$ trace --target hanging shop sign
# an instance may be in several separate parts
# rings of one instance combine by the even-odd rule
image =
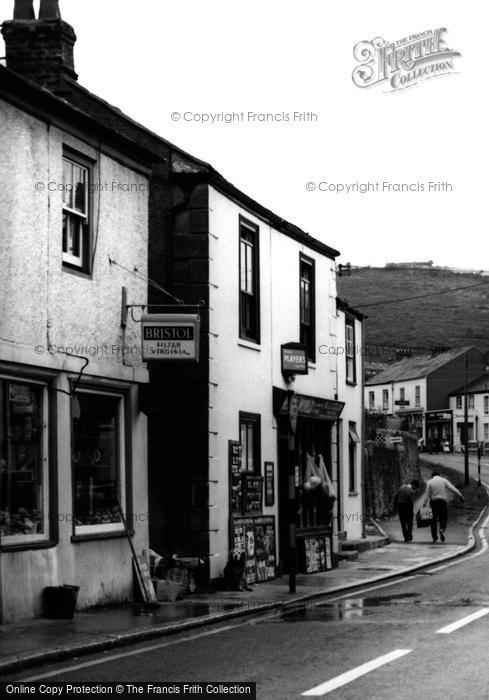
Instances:
[[[142,316],[142,360],[176,360],[199,361],[200,317],[196,314],[150,314]]]
[[[308,365],[307,350],[305,346],[298,343],[289,343],[281,346],[281,360],[282,374],[286,375],[303,375],[308,374]]]
[[[328,420],[333,421],[338,419],[344,407],[345,403],[340,401],[309,396],[294,393],[294,397],[297,404],[297,415],[301,418],[311,418],[321,420]],[[289,395],[285,392],[274,388],[274,405],[277,398],[280,403],[278,413],[285,414],[290,414],[289,399]]]

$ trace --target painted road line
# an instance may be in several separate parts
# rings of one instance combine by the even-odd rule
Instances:
[[[339,688],[384,665],[404,656],[412,651],[411,649],[397,649],[389,653],[378,658],[363,664],[355,668],[313,688],[303,693],[302,696],[316,697],[320,697]]]
[[[194,641],[198,639],[252,624],[251,620],[246,622],[234,625],[230,625],[184,637],[179,639],[163,642],[156,644],[115,654],[105,656],[101,658],[58,669],[27,678],[22,680],[22,682],[33,682],[55,676],[61,675],[82,669],[111,662],[123,658],[139,655],[153,651],[176,645]]]
[[[482,608],[482,609],[470,615],[460,619],[436,631],[437,634],[449,634],[458,629],[488,614],[489,612],[489,608]]]

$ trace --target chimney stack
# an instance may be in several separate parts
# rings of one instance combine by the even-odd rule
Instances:
[[[15,0],[13,20],[5,21],[2,27],[2,32],[5,42],[7,68],[28,78],[59,95],[64,94],[70,90],[64,78],[76,80],[77,76],[74,69],[74,45],[77,38],[72,27],[60,17],[59,0],[41,0],[39,18],[35,18],[33,0]]]

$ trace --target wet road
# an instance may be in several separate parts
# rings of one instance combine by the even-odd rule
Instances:
[[[304,605],[296,605],[266,618],[247,620],[158,640],[152,643],[42,668],[16,676],[17,680],[124,682],[212,681],[257,682],[259,700],[280,700],[304,697],[332,697],[344,700],[388,700],[427,697],[432,699],[489,698],[489,668],[485,651],[489,645],[489,557],[484,538],[477,551],[454,563],[448,563],[402,579],[359,590],[356,594],[329,597]],[[486,537],[488,520],[478,533]]]

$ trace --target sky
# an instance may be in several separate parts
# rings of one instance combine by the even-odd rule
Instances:
[[[78,39],[74,54],[80,83],[177,146],[210,163],[231,182],[264,205],[342,253],[339,262],[382,267],[386,262],[433,260],[435,265],[487,270],[487,171],[488,155],[486,89],[486,50],[489,9],[482,3],[447,0],[412,0],[406,5],[386,1],[329,3],[324,0],[249,0],[242,2],[223,0],[137,0],[59,0],[63,18],[74,26]],[[454,73],[434,76],[406,89],[392,90],[389,80],[363,88],[354,84],[351,73],[358,64],[352,51],[359,42],[381,38],[389,43],[443,27],[445,46],[462,54],[452,58]],[[0,0],[3,20],[12,17],[13,0]],[[235,113],[233,121],[223,122],[224,115]],[[354,191],[363,185],[370,183],[368,192]],[[429,183],[442,183],[441,189],[432,188]],[[410,191],[394,191],[404,184]]]

